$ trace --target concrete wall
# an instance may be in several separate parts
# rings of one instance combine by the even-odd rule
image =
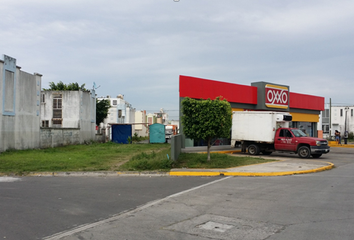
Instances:
[[[41,148],[46,148],[62,146],[79,144],[81,143],[80,138],[80,129],[76,128],[77,129],[71,128],[72,129],[60,128],[42,128],[40,134],[40,142]]]
[[[178,160],[179,156],[181,152],[182,147],[183,149],[183,144],[184,140],[182,135],[180,134],[178,134],[171,137],[171,160]]]
[[[21,71],[19,67],[16,66],[16,59],[4,55],[2,60],[0,60],[0,91],[1,95],[0,112],[0,152],[5,151],[8,149],[18,149],[39,148],[40,120],[40,104],[41,74],[31,74]]]
[[[96,102],[95,93],[85,92],[80,91],[80,122],[79,126],[80,130],[80,142],[82,143],[90,141],[95,141],[96,137],[95,135],[96,133]]]

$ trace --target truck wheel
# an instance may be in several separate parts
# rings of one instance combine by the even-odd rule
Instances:
[[[323,155],[321,154],[312,154],[312,157],[315,158],[319,158]]]
[[[310,154],[310,149],[306,146],[301,146],[298,150],[298,155],[302,158],[309,158]]]
[[[257,145],[253,144],[249,146],[248,149],[248,153],[251,155],[259,155],[260,151],[259,147]]]

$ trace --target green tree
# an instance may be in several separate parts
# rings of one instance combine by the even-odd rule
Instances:
[[[211,139],[218,137],[229,137],[232,123],[232,112],[230,104],[224,99],[220,96],[213,100],[197,100],[186,97],[182,102],[182,111],[183,115],[181,119],[182,119],[183,131],[186,136],[192,139],[202,139],[207,141],[208,145],[207,149],[208,155],[208,161],[210,161],[210,155]]]
[[[85,84],[83,84],[80,86],[77,82],[68,84],[65,84],[61,81],[56,84],[54,82],[50,82],[49,84],[49,88],[47,89],[45,89],[43,88],[44,91],[80,91],[78,90],[85,91],[90,91],[85,88]]]
[[[110,106],[111,108],[110,101],[106,99],[104,99],[100,101],[97,98],[96,101],[96,123],[97,127],[101,122],[103,122],[106,117],[107,117]]]

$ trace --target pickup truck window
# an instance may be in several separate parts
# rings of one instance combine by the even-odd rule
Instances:
[[[293,129],[291,130],[293,134],[297,137],[307,137],[307,135],[305,133],[298,129]]]
[[[288,137],[289,138],[290,137],[291,139],[292,135],[289,130],[285,129],[282,129],[279,134],[280,137]]]

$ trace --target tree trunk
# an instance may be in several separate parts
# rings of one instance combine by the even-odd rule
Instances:
[[[211,138],[208,138],[207,143],[208,141],[207,151],[207,156],[208,154],[207,158],[207,161],[210,161],[210,154],[211,142]]]

